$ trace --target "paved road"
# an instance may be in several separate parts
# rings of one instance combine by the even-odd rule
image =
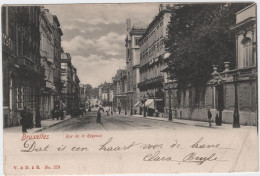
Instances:
[[[87,112],[87,114],[82,117],[76,118],[72,118],[68,120],[44,130],[43,129],[44,132],[65,131],[72,131],[93,130],[108,130],[106,131],[113,130],[133,130],[140,129],[138,130],[147,129],[169,129],[174,130],[178,127],[184,127],[188,125],[186,125],[178,123],[174,123],[163,121],[154,120],[141,117],[130,116],[120,115],[116,114],[116,115],[107,116],[106,113],[102,114],[102,123],[96,123],[96,112]]]

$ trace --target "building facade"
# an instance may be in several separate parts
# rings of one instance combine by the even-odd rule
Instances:
[[[145,25],[143,24],[137,23],[132,26],[131,23],[131,19],[127,19],[126,21],[127,27],[127,33],[125,43],[126,41],[125,47],[126,45],[126,62],[127,82],[127,112],[128,110],[130,114],[136,113],[138,109],[133,107],[140,99],[140,91],[138,87],[138,83],[140,82],[140,50],[139,41],[142,36],[145,32]]]
[[[165,63],[164,60],[168,57],[168,53],[165,51],[164,42],[165,38],[167,38],[168,32],[168,24],[170,20],[172,12],[175,6],[172,4],[164,4],[166,5],[161,4],[159,9],[159,13],[149,25],[144,34],[141,38],[139,42],[140,46],[140,83],[137,85],[141,92],[139,97],[147,99],[145,105],[148,109],[148,115],[156,115],[153,113],[159,114],[156,112],[162,113],[164,112],[165,102],[164,83],[166,80],[166,75],[163,71],[165,67]],[[138,106],[141,106],[140,102]]]
[[[40,116],[39,112],[40,100],[40,89],[44,80],[44,69],[41,65],[40,60],[40,6],[2,6],[2,28],[3,70],[3,99],[4,127],[12,126],[21,124],[20,112],[25,107],[29,108],[33,114],[33,122],[35,126],[40,126]]]
[[[71,107],[75,109],[79,108],[80,106],[80,91],[79,93],[80,88],[79,84],[80,82],[79,78],[77,74],[77,70],[72,64],[72,90],[71,95],[72,93],[72,99],[70,100],[71,102]]]
[[[71,57],[69,53],[66,53],[62,52],[61,55],[61,81],[63,85],[62,92],[61,90],[61,95],[62,99],[65,104],[66,109],[67,108],[71,107],[71,103],[72,89],[72,68]]]
[[[127,103],[129,102],[127,94],[127,84],[128,86],[127,79],[127,71],[125,70],[119,69],[114,77],[112,78],[113,82],[114,91],[113,92],[114,97],[113,98],[113,111],[118,113],[119,109],[124,110],[124,113],[128,114],[127,113],[127,109],[129,112],[129,107],[126,106],[128,105]]]
[[[102,106],[108,106],[112,108],[114,97],[114,87],[113,83],[108,83],[106,82],[104,83],[99,86],[98,85],[99,91],[99,95],[101,102]]]
[[[87,88],[85,84],[79,84],[79,94],[80,102],[79,102],[81,107],[86,107],[86,101],[88,100],[87,93],[87,89],[85,88]]]
[[[40,32],[41,36],[40,47],[41,65],[45,68],[45,73],[44,84],[41,90],[40,103],[40,113],[42,118],[45,119],[50,117],[51,116],[51,112],[54,108],[54,95],[55,91],[54,78],[55,67],[54,62],[54,32],[52,23],[53,21],[52,19],[53,17],[49,12],[48,10],[41,7],[40,26]]]

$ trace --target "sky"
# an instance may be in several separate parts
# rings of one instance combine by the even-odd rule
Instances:
[[[125,69],[125,60],[126,56],[125,52],[126,24],[126,19],[131,18],[132,24],[139,23],[143,23],[146,27],[159,12],[159,4],[153,3],[147,3],[145,4],[87,4],[53,5],[45,5],[44,7],[50,11],[50,13],[58,17],[63,33],[61,45],[64,49],[64,52],[70,53],[72,58],[72,63],[77,69],[80,81],[84,84],[89,84],[95,87],[106,81],[107,82],[112,82],[112,78],[118,69]]]

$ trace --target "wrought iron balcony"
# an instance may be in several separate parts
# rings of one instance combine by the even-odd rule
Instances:
[[[146,90],[154,88],[161,88],[163,87],[163,83],[164,81],[163,76],[157,76],[157,77],[145,80],[146,81],[141,82],[138,84],[138,88],[141,90]]]
[[[13,51],[14,47],[13,46],[13,42],[10,37],[6,34],[3,33],[2,36],[2,42],[3,50],[5,48],[11,51]]]

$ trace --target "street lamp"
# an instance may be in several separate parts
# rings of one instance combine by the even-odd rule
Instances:
[[[170,90],[168,91],[169,97],[169,121],[172,121],[172,115],[171,102],[171,95],[172,91]]]
[[[217,117],[216,120],[216,125],[221,126],[222,124],[222,119],[223,103],[223,94],[221,93],[223,90],[223,86],[221,85],[223,85],[222,81],[223,83],[223,78],[217,70],[218,65],[212,65],[213,69],[213,73],[211,75],[214,77],[213,86],[214,84],[218,92],[217,97],[218,95],[218,101],[217,108],[218,112],[219,112]],[[224,71],[228,71],[228,62],[225,62],[225,63],[226,70]]]
[[[127,115],[127,100],[125,98],[125,115]]]
[[[144,96],[141,100],[141,101],[144,106],[144,117],[146,117],[146,112],[145,103],[147,100],[147,98],[145,96],[144,94]]]
[[[235,107],[233,117],[233,128],[240,128],[239,116],[238,103],[237,87],[238,78],[238,74],[236,72],[233,76],[234,81],[235,93]]]

